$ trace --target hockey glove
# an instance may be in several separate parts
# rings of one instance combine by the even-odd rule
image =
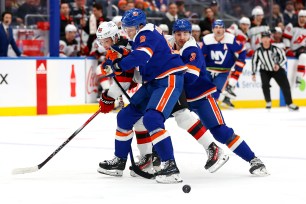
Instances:
[[[126,48],[122,46],[118,46],[114,45],[112,47],[111,45],[111,50],[116,52],[120,54],[118,55],[122,55],[120,56],[118,57],[121,58],[127,55],[127,54],[131,51]]]
[[[96,75],[99,77],[109,77],[114,75],[112,68],[112,62],[111,60],[107,60],[104,62],[96,68]]]
[[[119,63],[121,60],[121,58],[117,58],[119,59],[114,60],[111,67],[112,67],[113,71],[115,75],[120,75],[123,71],[119,65]]]
[[[237,95],[234,93],[234,89],[235,87],[228,84],[225,89],[226,95],[230,98],[236,98]]]
[[[112,110],[114,109],[115,98],[114,100],[112,97],[108,97],[107,95],[108,91],[105,91],[102,95],[99,102],[99,106],[102,113],[108,113]]]

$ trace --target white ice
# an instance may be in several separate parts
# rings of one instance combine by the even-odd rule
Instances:
[[[177,126],[173,118],[166,121],[166,128],[170,131],[175,151],[176,160],[184,182],[180,184],[159,184],[152,180],[130,177],[128,169],[129,163],[122,177],[111,177],[97,173],[98,162],[113,158],[114,146],[114,133],[116,126],[116,114],[100,114],[90,123],[65,147],[40,170],[31,174],[12,175],[11,170],[15,168],[36,166],[44,160],[92,115],[90,114],[20,117],[0,117],[0,204],[65,204],[69,203],[78,204],[129,203],[217,203],[229,203],[240,204],[249,203],[306,204],[306,108],[302,108],[299,112],[290,112],[285,108],[274,108],[269,112],[263,109],[224,110],[223,114],[228,125],[247,142],[257,156],[262,159],[271,175],[267,177],[255,177],[250,175],[248,163],[236,156],[224,146],[222,146],[230,156],[229,162],[217,172],[212,174],[205,170],[203,166],[207,158],[203,148],[189,135]],[[183,193],[182,188],[183,184],[189,184],[192,191],[188,194]],[[133,142],[134,156],[138,153],[134,140]]]

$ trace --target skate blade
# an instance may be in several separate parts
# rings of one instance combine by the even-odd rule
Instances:
[[[252,175],[262,177],[269,176],[270,175],[266,169],[265,167],[260,167],[262,168],[257,169],[252,172]]]
[[[229,156],[227,155],[223,155],[221,159],[220,157],[217,162],[208,169],[209,172],[212,173],[216,172],[218,170],[229,160]]]
[[[123,175],[123,171],[121,170],[108,170],[101,168],[99,168],[97,169],[98,173],[105,174],[110,176],[114,176],[119,177]]]
[[[156,176],[155,180],[156,180],[157,183],[170,184],[179,183],[183,182],[183,181],[179,174],[173,174],[169,176],[164,175],[160,175]]]

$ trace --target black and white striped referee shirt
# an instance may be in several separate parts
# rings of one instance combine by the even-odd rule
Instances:
[[[257,70],[274,71],[273,67],[274,67],[275,64],[278,64],[280,68],[283,68],[287,60],[285,52],[281,49],[273,45],[271,45],[269,49],[266,49],[261,45],[255,52],[252,58],[252,70],[253,74],[255,74]]]

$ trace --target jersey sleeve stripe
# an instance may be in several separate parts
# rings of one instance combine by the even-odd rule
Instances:
[[[155,78],[157,79],[164,78],[166,76],[176,72],[183,71],[189,68],[186,66],[178,66],[180,67],[176,67],[169,70],[165,72],[164,72]]]
[[[243,68],[245,65],[246,64],[240,61],[236,61],[235,64],[239,67]]]
[[[153,51],[148,47],[139,47],[135,50],[143,51],[147,53],[151,58],[153,54]]]

